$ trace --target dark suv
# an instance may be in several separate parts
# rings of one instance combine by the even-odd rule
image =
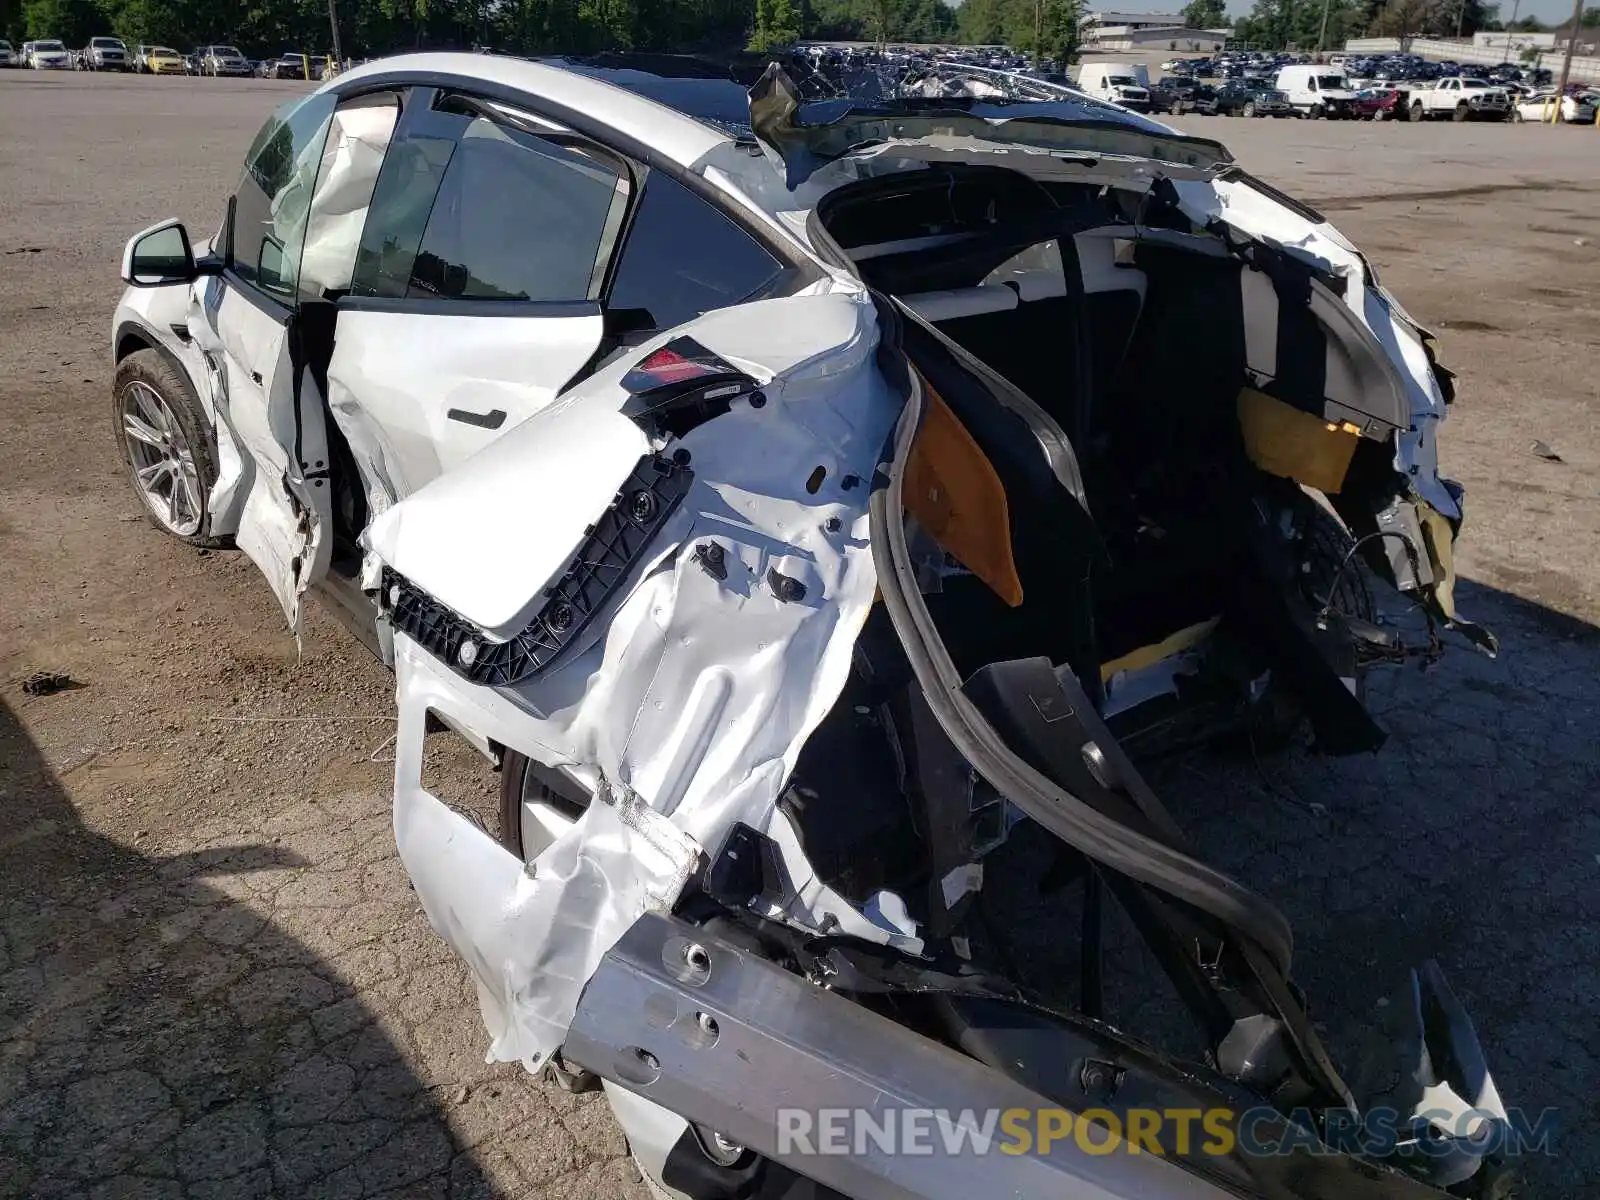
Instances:
[[[1270,86],[1246,80],[1232,80],[1216,93],[1216,112],[1228,116],[1261,117],[1286,117],[1294,114],[1285,94]]]
[[[1165,111],[1176,116],[1189,111],[1211,116],[1218,111],[1216,90],[1205,84],[1179,76],[1168,76],[1149,86],[1150,112]]]

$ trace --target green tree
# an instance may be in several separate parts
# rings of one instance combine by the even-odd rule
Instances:
[[[1180,11],[1186,28],[1199,29],[1220,28],[1226,26],[1227,22],[1225,5],[1222,0],[1193,0]]]
[[[798,40],[800,33],[800,18],[793,0],[756,0],[754,28],[747,47],[753,51],[762,52],[789,45]]]
[[[1004,43],[1006,37],[1006,16],[1004,0],[965,0],[957,11],[957,31],[961,42],[971,45],[992,45]]]
[[[77,48],[86,44],[89,37],[103,31],[103,18],[98,9],[88,0],[26,0],[22,7],[22,22],[27,39],[59,38],[70,48]]]
[[[1429,33],[1442,33],[1453,29],[1454,5],[1447,0],[1388,0],[1378,8],[1368,31],[1376,35],[1404,38]]]

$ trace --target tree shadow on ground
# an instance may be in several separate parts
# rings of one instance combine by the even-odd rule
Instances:
[[[280,872],[305,865],[298,855],[271,844],[208,849],[169,857],[143,854],[88,829],[15,714],[0,701],[0,1196],[254,1197],[271,1195],[478,1194],[486,1190],[470,1155],[460,1152],[437,1100],[347,982],[308,947],[219,885],[251,873]]]

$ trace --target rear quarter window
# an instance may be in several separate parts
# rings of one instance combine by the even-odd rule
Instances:
[[[732,305],[769,290],[786,271],[784,264],[726,215],[670,176],[657,169],[647,179],[614,273],[607,308],[646,310],[655,329],[671,329],[711,310]]]

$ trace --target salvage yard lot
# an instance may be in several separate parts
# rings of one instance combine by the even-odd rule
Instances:
[[[0,1195],[523,1195],[580,1197],[643,1194],[604,1106],[482,1062],[485,1039],[462,968],[428,928],[395,857],[388,822],[390,679],[342,629],[315,608],[299,651],[253,566],[233,553],[195,554],[142,522],[111,440],[107,337],[125,236],[168,215],[214,229],[245,147],[266,114],[303,84],[0,72],[0,776]],[[1205,853],[1281,904],[1298,932],[1296,973],[1337,1056],[1347,1064],[1407,965],[1438,957],[1478,1022],[1507,1103],[1560,1111],[1553,1158],[1528,1163],[1529,1195],[1578,1198],[1600,1173],[1600,811],[1600,177],[1600,135],[1589,129],[1182,119],[1185,129],[1225,139],[1251,171],[1322,210],[1363,249],[1408,310],[1438,333],[1461,396],[1444,431],[1443,468],[1469,490],[1458,603],[1502,637],[1501,659],[1489,662],[1460,643],[1434,672],[1386,672],[1372,688],[1391,743],[1374,758],[1202,759],[1159,764],[1151,776]],[[453,801],[488,812],[496,782],[459,743],[441,736],[432,782]],[[1109,981],[1136,1032],[1164,1021],[1162,1005],[1133,1003],[1150,976],[1122,970]],[[65,672],[82,686],[44,697],[24,697],[19,682],[38,669]],[[1026,952],[1041,965],[1070,950],[1035,935]],[[1561,461],[1530,453],[1537,438]]]

